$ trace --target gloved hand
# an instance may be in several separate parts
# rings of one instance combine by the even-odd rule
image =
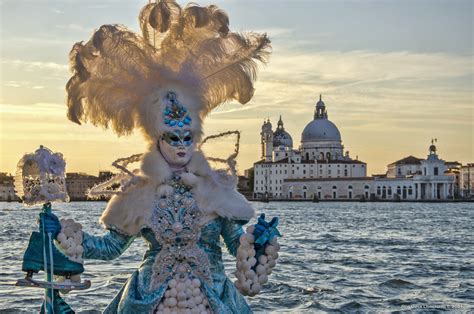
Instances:
[[[277,236],[281,236],[281,235],[277,228],[278,224],[278,218],[274,217],[270,222],[265,221],[265,215],[263,212],[257,220],[257,224],[255,224],[255,228],[253,233],[255,240],[254,246],[256,251],[256,258],[257,258],[264,253],[265,247],[269,241],[273,238]]]
[[[59,221],[58,217],[51,212],[51,203],[46,203],[48,204],[43,205],[43,211],[40,213],[39,218],[39,228],[40,232],[51,233],[54,240],[61,230],[61,225]]]

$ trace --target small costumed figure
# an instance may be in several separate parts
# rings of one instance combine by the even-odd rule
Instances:
[[[238,150],[225,161],[228,166],[227,171],[213,169],[207,160],[220,161],[205,157],[201,149],[203,119],[218,105],[234,99],[244,104],[253,97],[253,83],[256,78],[257,62],[265,62],[270,50],[270,42],[265,34],[229,32],[228,16],[214,5],[203,7],[193,4],[182,8],[172,0],[148,3],[141,11],[139,17],[142,34],[138,35],[121,25],[104,25],[99,28],[88,42],[75,44],[69,57],[73,74],[67,85],[69,119],[77,123],[88,121],[95,125],[112,128],[119,136],[129,134],[136,129],[141,130],[150,146],[146,153],[119,160],[124,173],[108,183],[120,180],[122,185],[109,202],[100,219],[108,232],[103,236],[93,236],[83,231],[83,259],[111,260],[121,255],[136,237],[143,237],[148,244],[143,263],[131,276],[106,309],[105,313],[252,313],[243,295],[253,296],[261,290],[278,258],[277,219],[267,222],[261,217],[256,225],[248,227],[246,234],[242,227],[255,215],[251,205],[236,189],[235,158]],[[221,249],[221,237],[232,255],[237,256],[236,284],[232,283],[225,274]],[[139,161],[142,165],[137,173],[126,170],[127,163]],[[105,185],[93,189],[93,194],[102,189],[106,192]]]

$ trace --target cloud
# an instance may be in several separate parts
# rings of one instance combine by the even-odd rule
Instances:
[[[56,71],[65,72],[65,74],[68,70],[68,66],[63,64],[59,64],[54,62],[32,61],[28,61],[16,59],[5,59],[0,61],[0,64],[5,65],[7,65],[16,66],[28,71],[32,71],[40,69],[41,70],[52,70]]]
[[[88,27],[77,24],[69,24],[65,25],[55,25],[56,28],[61,29],[76,31],[83,32],[93,32],[91,31],[95,28],[93,27]]]

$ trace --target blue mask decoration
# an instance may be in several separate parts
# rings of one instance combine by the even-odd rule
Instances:
[[[166,106],[163,112],[164,116],[164,123],[171,127],[176,127],[181,128],[186,125],[190,125],[192,120],[190,116],[187,114],[187,110],[177,99],[176,92],[168,92],[164,99]]]
[[[192,135],[191,131],[185,130],[187,131],[183,131],[177,130],[172,132],[168,132],[162,135],[162,139],[170,145],[175,147],[180,146],[184,146],[188,147],[192,145],[193,143]]]

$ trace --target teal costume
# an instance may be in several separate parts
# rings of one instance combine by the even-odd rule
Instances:
[[[83,247],[85,259],[95,259],[110,260],[118,257],[128,248],[136,236],[142,236],[148,244],[149,248],[145,254],[142,265],[131,276],[107,308],[104,313],[154,313],[163,297],[168,286],[168,282],[175,273],[185,269],[185,273],[201,281],[201,290],[207,298],[210,309],[215,313],[253,313],[245,300],[225,274],[220,243],[221,235],[229,252],[235,256],[240,243],[239,239],[243,232],[242,225],[246,221],[239,221],[217,216],[208,219],[199,209],[194,199],[190,188],[180,182],[176,175],[170,185],[174,187],[174,194],[170,196],[157,196],[153,202],[151,218],[137,235],[128,235],[114,230],[113,226],[108,226],[108,233],[104,236],[94,236],[84,233]]]

